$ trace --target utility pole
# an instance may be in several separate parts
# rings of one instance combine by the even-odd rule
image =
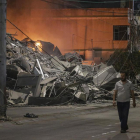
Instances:
[[[133,47],[134,43],[134,39],[133,41],[134,37],[134,30],[133,32],[134,28],[134,7],[133,9],[134,0],[133,1],[129,1],[129,6],[128,17],[128,21],[130,25],[129,28],[130,26],[130,35],[129,40],[130,38],[129,43],[129,50],[132,54],[133,50],[134,45]]]
[[[139,17],[139,15],[140,7],[137,11],[134,7],[138,7],[138,5],[139,3],[140,5],[140,3],[139,1],[137,5],[137,3],[133,2],[135,1],[133,0],[132,7],[132,15],[131,19],[132,19],[130,23],[130,41],[131,45],[130,43],[131,48],[131,50],[130,48],[131,53],[136,50],[139,50],[138,45],[138,38],[139,34],[138,31],[139,23],[137,17]]]
[[[133,47],[134,43],[134,39],[135,35],[134,37],[134,31],[132,30],[135,30],[134,23],[134,0],[133,0],[132,4],[132,8],[133,16],[132,22],[130,26],[132,27],[130,27],[131,31],[130,29],[131,41],[131,54],[133,52],[134,46]],[[132,33],[133,33],[133,34],[132,35]]]
[[[0,0],[0,120],[2,117],[6,117],[6,10],[7,4],[6,0]]]

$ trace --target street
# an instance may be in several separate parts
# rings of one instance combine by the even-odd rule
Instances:
[[[28,122],[29,121],[26,121],[31,119],[29,118],[26,120],[20,121],[23,123],[18,125],[11,122],[6,122],[0,123],[0,140],[140,140],[140,116],[139,109],[140,111],[140,107],[138,104],[137,108],[133,108],[131,107],[129,116],[129,120],[128,124],[129,126],[129,130],[127,133],[123,134],[120,133],[120,125],[117,112],[117,109],[113,107],[97,108],[98,109],[83,110],[81,109],[80,113],[76,109],[74,113],[67,113],[70,112],[73,108],[68,111],[66,113],[62,113],[58,114],[58,107],[57,112],[58,115],[54,115],[46,116],[45,115]]]

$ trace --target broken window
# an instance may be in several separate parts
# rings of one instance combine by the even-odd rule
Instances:
[[[128,40],[128,35],[127,30],[128,26],[124,26],[120,25],[122,26],[113,26],[113,40]]]

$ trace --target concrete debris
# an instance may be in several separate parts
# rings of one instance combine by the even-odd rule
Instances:
[[[32,94],[28,93],[30,94],[27,93],[19,92],[12,90],[7,90],[8,98],[8,103],[9,105],[20,104],[18,103],[23,104],[29,103],[28,102],[28,98],[32,96]]]
[[[111,91],[114,89],[115,82],[119,80],[118,75],[116,71],[113,66],[108,66],[102,63],[98,65],[94,64],[95,65],[83,65],[81,56],[76,52],[71,53],[67,53],[64,55],[62,55],[59,49],[50,43],[47,43],[43,41],[39,41],[39,43],[31,41],[27,39],[20,41],[15,39],[12,35],[8,34],[6,39],[7,43],[7,55],[6,53],[7,59],[7,90],[9,94],[8,101],[9,105],[19,104],[40,105],[52,105],[74,103],[85,103],[88,101],[92,102],[92,101],[100,99],[106,99],[104,100],[112,99],[112,95]],[[43,50],[45,50],[50,53],[44,53]]]
[[[39,41],[36,42],[40,42],[41,45],[44,50],[50,55],[57,56],[58,57],[62,55],[60,51],[57,46],[55,48],[53,44],[49,42]]]
[[[42,75],[39,74],[37,77],[37,75],[33,75],[26,73],[19,73],[18,75],[16,87],[26,87],[27,86],[32,87],[33,91],[34,98],[35,97],[39,97],[41,92],[41,89],[40,84]]]

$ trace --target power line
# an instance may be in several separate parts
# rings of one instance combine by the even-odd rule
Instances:
[[[53,4],[58,5],[64,6],[64,4],[57,3],[45,0],[40,0],[42,1]]]
[[[105,11],[99,11],[91,9],[88,9],[92,11],[103,12],[107,12]],[[115,13],[117,13],[113,11],[113,15]],[[120,42],[123,40],[120,40],[119,45],[120,43]],[[62,0],[60,1],[64,1],[66,0]],[[125,35],[127,31],[126,31],[124,35]],[[124,37],[123,35],[122,39]],[[109,13],[111,13],[110,11]],[[113,25],[112,23],[111,25]],[[76,7],[77,7],[77,6],[76,5]],[[119,12],[119,14],[120,14],[120,13]],[[126,13],[125,12],[125,14],[126,14]],[[116,50],[115,49],[115,51],[116,51]]]
[[[35,44],[33,40],[20,29],[14,24],[10,21],[11,20],[5,19],[11,24],[23,34],[29,39],[30,39],[33,44]],[[61,63],[52,56],[46,51],[41,47],[39,45],[39,49],[40,48],[53,59],[60,64],[60,65],[64,67],[64,69],[67,69],[67,67]]]
[[[128,12],[127,13],[123,13],[111,11],[109,12],[110,11],[106,12],[108,11],[95,10],[86,8],[83,8],[74,4],[68,3],[66,2],[68,1],[62,0],[60,0],[58,1],[65,2],[68,4],[67,5],[75,6],[74,7],[82,9],[90,10],[100,12],[113,13],[113,14],[116,13],[123,14],[127,14]],[[138,0],[127,0],[130,1],[140,1]],[[140,11],[138,10],[133,10],[136,11]],[[79,4],[81,2],[80,0]],[[132,12],[133,14],[135,13],[133,12]],[[114,2],[113,0],[112,2]],[[86,2],[87,2],[87,1],[86,0]],[[120,2],[120,1],[119,0],[119,2]],[[122,0],[122,2],[123,2],[123,1]]]
[[[101,31],[93,29],[88,27],[88,29],[90,29],[94,31],[105,33],[111,33],[112,35],[112,32]],[[113,25],[113,24],[108,22],[101,19],[97,19],[108,24]],[[48,3],[59,4],[57,3],[51,2],[46,0],[40,0]],[[79,25],[84,27],[86,26],[79,24],[81,23],[78,23]],[[63,2],[61,1],[65,2],[66,1],[60,0],[59,1]],[[68,5],[72,5],[74,4],[70,4]],[[118,32],[122,32],[124,31],[120,31]],[[80,7],[78,7],[78,8],[82,8]],[[61,3],[60,5],[62,5]],[[73,6],[76,6],[77,7],[76,5]],[[63,16],[65,16],[64,14]],[[69,18],[68,16],[67,18]],[[123,20],[124,20],[124,19],[123,18]]]
[[[93,41],[96,42],[100,43],[109,42],[110,44],[111,40],[107,40],[103,41]],[[85,40],[83,37],[76,35],[78,37]],[[92,29],[92,30],[100,32],[104,32],[102,31],[96,30]],[[78,7],[75,5],[74,6],[76,7],[81,9],[82,8],[78,6]],[[86,39],[86,41],[92,42],[91,41],[91,40]],[[65,2],[67,1],[61,0],[58,1]],[[46,2],[48,1],[45,0],[41,0]],[[111,32],[105,32],[108,33],[113,33]],[[112,25],[114,24],[110,23],[108,23]],[[73,4],[68,4],[71,5],[73,6]],[[119,31],[122,32],[126,32],[124,31]],[[107,21],[102,20],[105,22]],[[119,44],[121,41],[118,43]],[[83,27],[85,27],[84,25]],[[55,4],[56,4],[56,3],[55,2]],[[75,43],[74,42],[74,44],[75,44]]]

